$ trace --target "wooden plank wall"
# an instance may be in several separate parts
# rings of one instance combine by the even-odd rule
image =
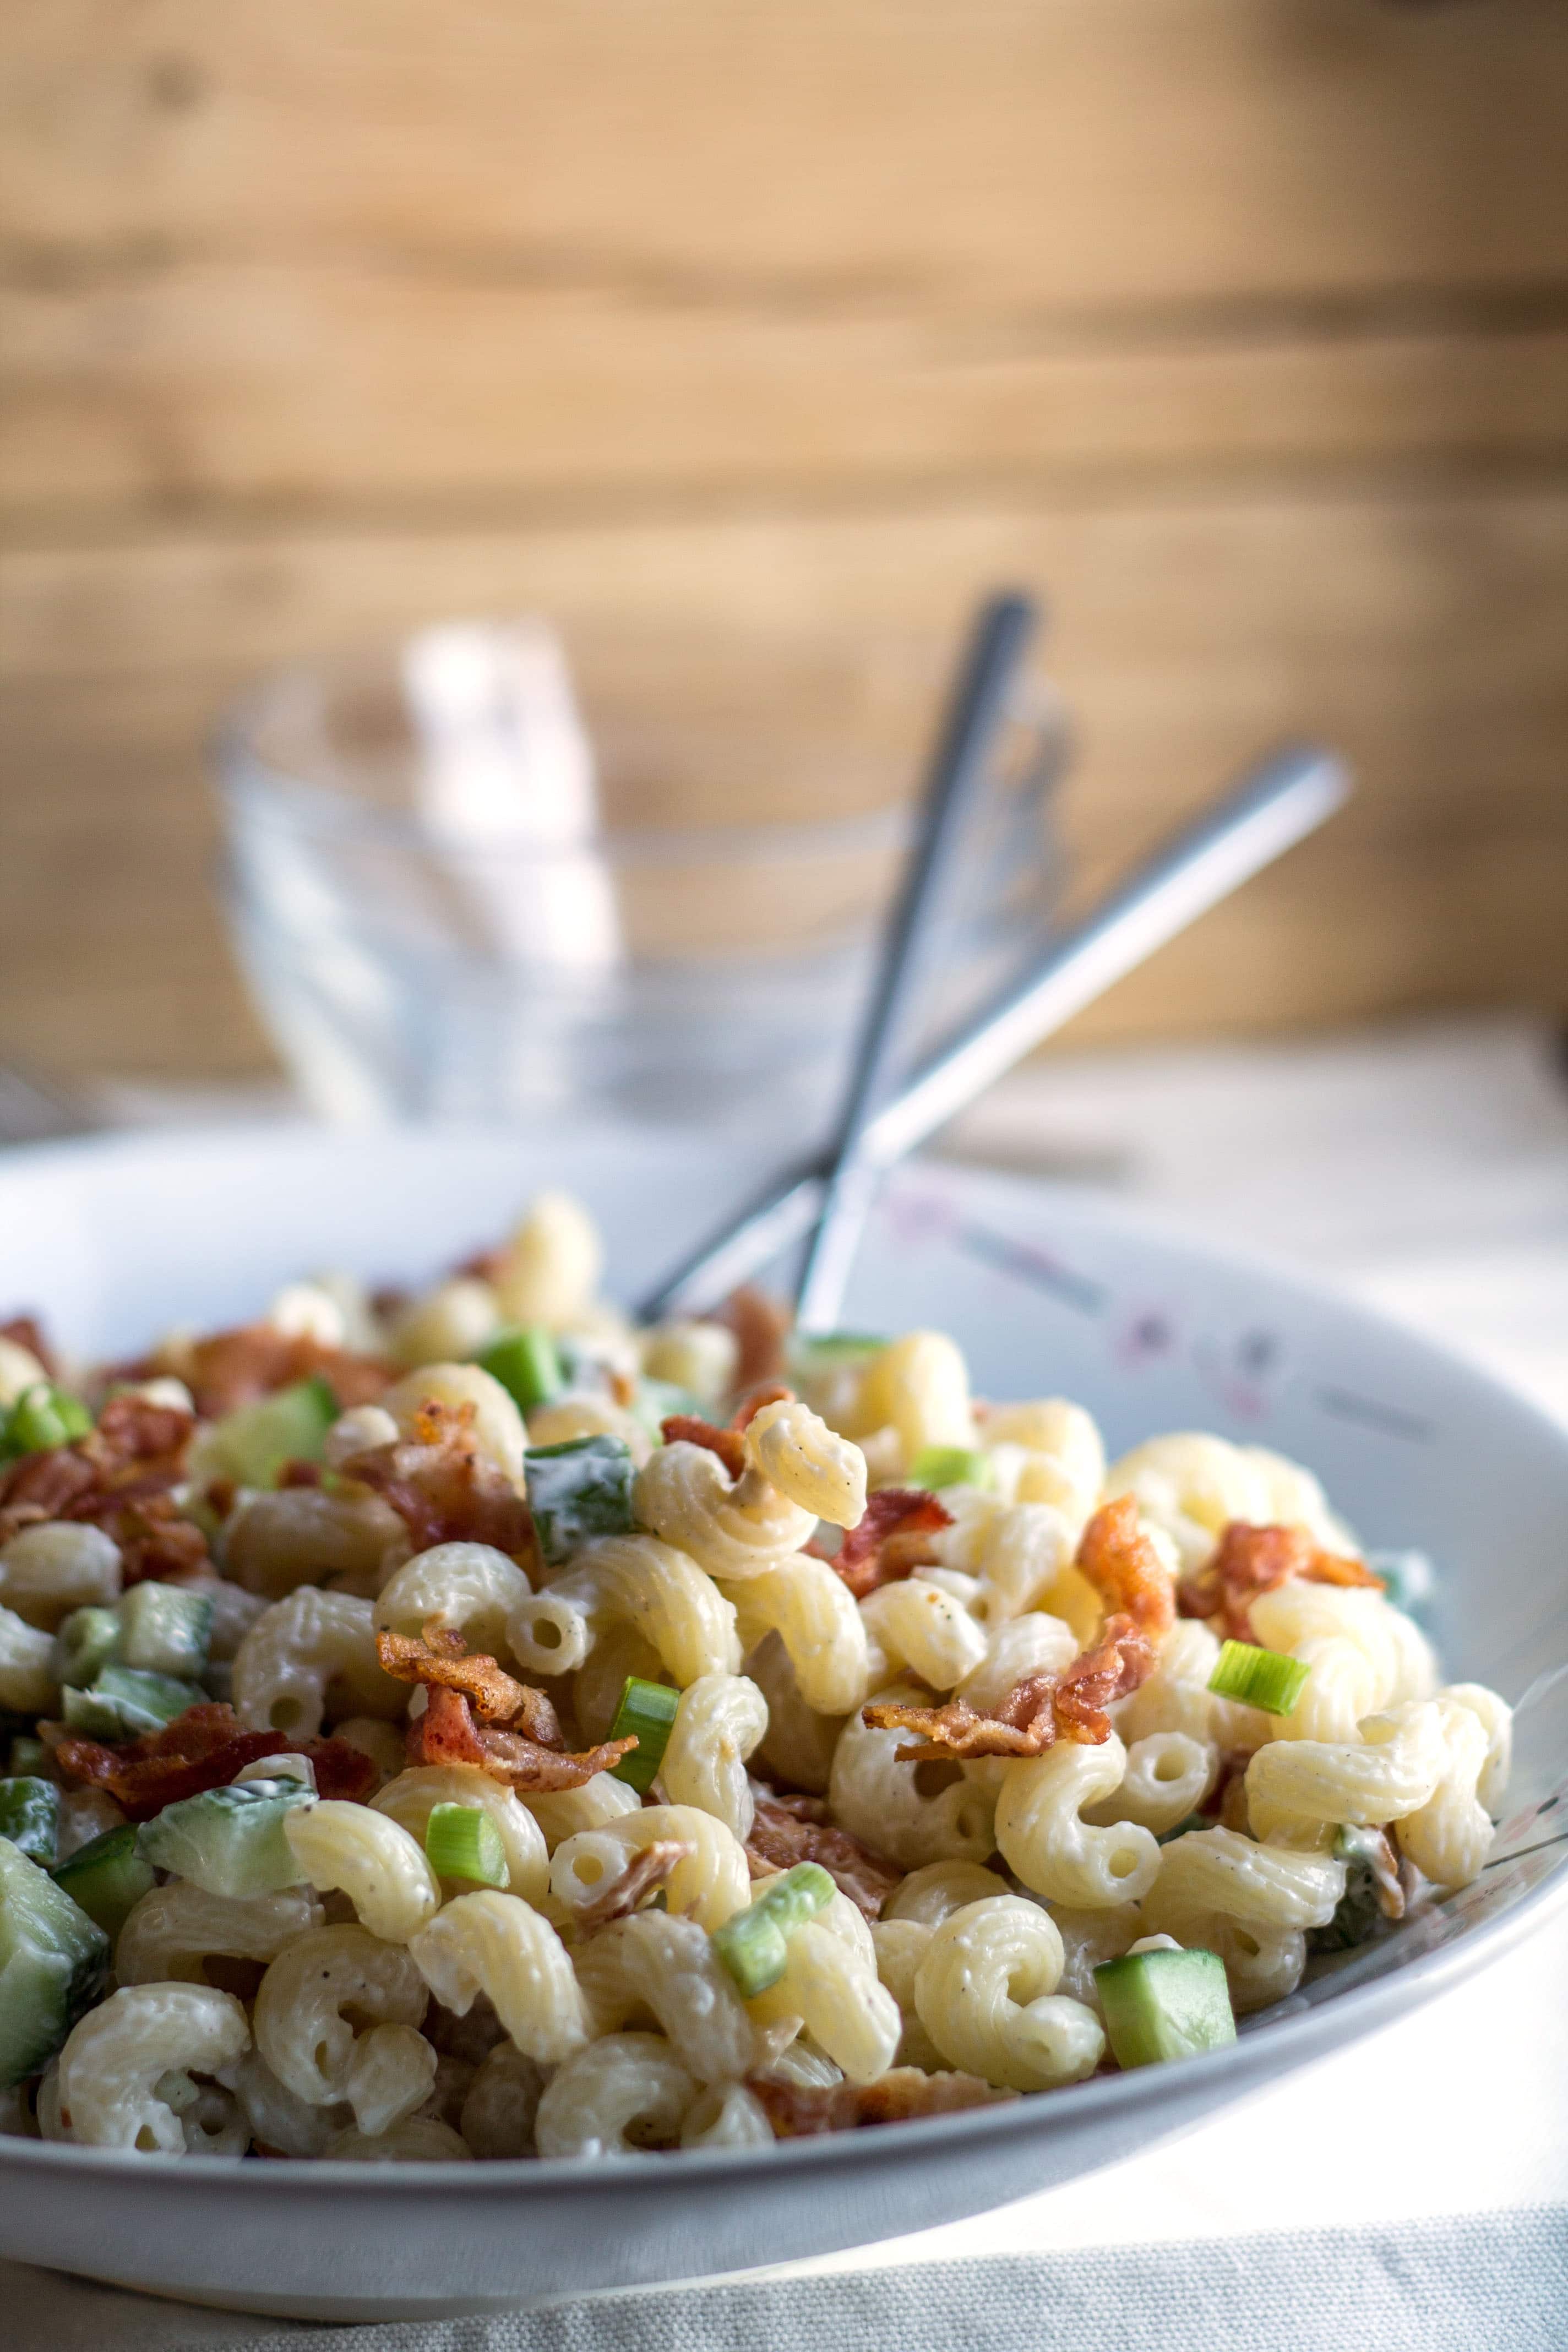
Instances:
[[[1467,1003],[1568,1004],[1568,14],[1558,0],[1492,0],[1428,10],[1342,0],[15,0],[0,16],[0,664],[7,759],[0,812],[0,1047],[69,1070],[245,1076],[267,1053],[227,965],[207,877],[215,845],[201,748],[214,709],[256,667],[424,614],[538,604],[572,616],[741,621],[756,631],[952,625],[978,585],[1002,574],[1037,583],[1055,606],[1052,659],[1081,743],[1068,820],[1088,866],[1124,855],[1268,738],[1310,728],[1343,744],[1364,779],[1354,812],[1084,1018],[1075,1034],[1101,1037],[1287,1027]]]

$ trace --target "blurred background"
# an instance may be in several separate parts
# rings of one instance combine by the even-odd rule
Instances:
[[[741,630],[754,648],[835,641],[844,660],[894,629],[949,637],[984,583],[1016,578],[1050,600],[1048,664],[1077,746],[1060,815],[1080,876],[1111,868],[1271,738],[1309,730],[1347,751],[1362,779],[1352,809],[1079,1019],[1071,1045],[1310,1032],[1414,1014],[1516,1007],[1555,1021],[1568,1003],[1568,13],[1554,0],[1400,7],[1348,0],[797,0],[772,8],[719,0],[452,0],[437,11],[384,0],[16,0],[0,19],[0,579],[5,772],[0,819],[0,1055],[67,1078],[248,1085],[278,1068],[229,955],[212,878],[218,823],[204,756],[216,713],[256,672],[446,614],[542,610],[572,625]],[[757,730],[785,722],[799,667],[758,666]]]

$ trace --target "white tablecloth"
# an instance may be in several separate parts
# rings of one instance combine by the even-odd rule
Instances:
[[[363,2345],[380,2352],[700,2352],[740,2345],[768,2352],[829,2340],[843,2352],[951,2352],[951,2347],[1110,2352],[1560,2352],[1568,2342],[1568,1942],[1566,1920],[1538,1935],[1483,1975],[1349,2053],[1322,2061],[1179,2141],[988,2216],[875,2249],[733,2282],[586,2299],[498,2319],[331,2332],[186,2310],[0,2263],[0,2342],[11,2352],[184,2352],[184,2347]],[[1483,1355],[1568,1417],[1568,1093],[1552,1041],[1524,1025],[1495,1023],[1291,1050],[1230,1050],[1055,1064],[1016,1077],[967,1118],[949,1147],[1009,1164],[1089,1172],[1231,1236],[1303,1255],[1451,1341]]]

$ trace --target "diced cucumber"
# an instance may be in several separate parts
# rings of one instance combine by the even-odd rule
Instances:
[[[8,1840],[36,1862],[48,1868],[55,1860],[59,1812],[59,1790],[53,1781],[36,1777],[15,1777],[0,1780],[0,1837]]]
[[[0,2087],[8,2087],[38,2072],[63,2044],[73,2024],[102,1990],[108,1973],[110,1948],[107,1936],[55,1881],[12,1843],[0,1839]]]
[[[314,1791],[298,1780],[281,1779],[238,1783],[212,1790],[166,1806],[138,1835],[137,1850],[144,1861],[188,1880],[212,1895],[237,1897],[261,1894],[302,1883],[304,1875],[291,1852],[282,1825],[289,1811],[316,1802]]]
[[[596,1434],[525,1452],[527,1497],[545,1561],[558,1565],[592,1538],[629,1532],[633,1527],[632,1497],[635,1466],[625,1441],[613,1435]]]
[[[806,1370],[843,1365],[870,1359],[890,1344],[885,1336],[848,1332],[808,1334],[792,1333],[786,1349],[790,1367]]]
[[[673,1382],[644,1375],[640,1380],[629,1411],[647,1429],[656,1443],[662,1443],[662,1423],[665,1419],[678,1415],[689,1415],[700,1418],[707,1418],[707,1407],[692,1392]]]
[[[61,1684],[79,1688],[89,1688],[101,1669],[120,1654],[121,1619],[118,1611],[112,1607],[89,1606],[73,1611],[60,1624],[56,1638],[55,1669]]]
[[[321,1460],[327,1433],[340,1412],[333,1391],[319,1374],[226,1415],[215,1426],[211,1456],[240,1486],[259,1488],[274,1486],[280,1471],[290,1459]]]
[[[554,1338],[544,1327],[535,1325],[507,1329],[490,1341],[477,1360],[480,1367],[500,1381],[525,1413],[544,1404],[562,1391],[565,1382]]]
[[[1123,2070],[1183,2058],[1235,2041],[1236,2030],[1224,1965],[1216,1953],[1196,1948],[1130,1953],[1095,1968],[1094,1974],[1111,2051]]]
[[[110,1742],[131,1738],[159,1729],[194,1705],[202,1703],[206,1696],[199,1685],[110,1663],[102,1668],[88,1690],[67,1686],[63,1695],[64,1719],[70,1727],[89,1737]]]
[[[50,1382],[37,1382],[24,1391],[5,1414],[0,1434],[0,1456],[11,1458],[30,1453],[56,1449],[87,1434],[94,1425],[91,1413],[81,1401]]]
[[[120,1658],[130,1668],[191,1680],[201,1677],[206,1666],[214,1605],[210,1596],[196,1590],[150,1580],[132,1586],[119,1601]]]
[[[1403,1908],[1395,1862],[1385,1833],[1379,1828],[1343,1824],[1337,1829],[1332,1852],[1346,1866],[1345,1887],[1330,1922],[1307,1931],[1308,1950],[1316,1953],[1335,1952],[1357,1948],[1386,1931],[1393,1916]],[[1397,1899],[1393,1908],[1388,1907],[1390,1895]]]
[[[132,1823],[121,1823],[86,1843],[50,1874],[58,1885],[112,1941],[116,1940],[129,1913],[155,1883],[154,1868],[137,1853],[138,1832]]]
[[[933,1491],[958,1486],[986,1489],[993,1485],[994,1473],[989,1457],[982,1452],[955,1446],[932,1445],[921,1449],[910,1465],[907,1482],[911,1486]]]

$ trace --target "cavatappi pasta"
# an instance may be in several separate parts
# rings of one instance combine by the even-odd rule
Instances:
[[[172,1333],[138,1363],[67,1375],[34,1326],[10,1325],[0,1354],[0,2130],[136,2151],[374,2162],[574,2158],[729,2147],[1068,2088],[1092,2073],[1201,2051],[1405,1912],[1468,1883],[1485,1864],[1509,1778],[1510,1708],[1479,1685],[1449,1684],[1306,1469],[1210,1433],[1160,1434],[1110,1464],[1090,1415],[1062,1399],[987,1403],[943,1334],[782,1340],[776,1363],[750,1360],[756,1316],[634,1329],[598,1297],[599,1241],[574,1202],[543,1197],[500,1247],[416,1295],[372,1299],[342,1276],[288,1286],[258,1323],[204,1337]]]

